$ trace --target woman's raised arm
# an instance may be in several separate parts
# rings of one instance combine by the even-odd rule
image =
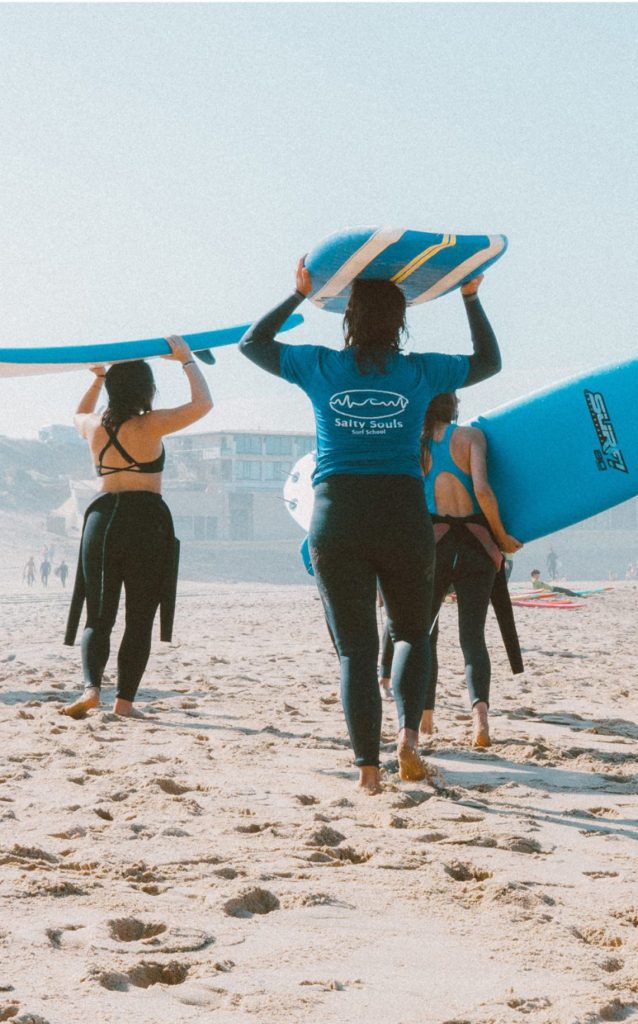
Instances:
[[[202,418],[213,408],[213,403],[207,383],[186,342],[180,336],[168,336],[167,340],[171,348],[171,354],[163,358],[176,361],[180,363],[190,386],[191,397],[189,402],[173,408],[155,410],[147,414],[146,420],[149,426],[160,436],[178,431]]]

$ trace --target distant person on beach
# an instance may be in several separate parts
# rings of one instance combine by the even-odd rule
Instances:
[[[431,658],[421,729],[426,734],[432,734],[438,672],[437,640],[439,608],[452,584],[457,597],[459,638],[464,658],[466,680],[473,717],[473,745],[480,747],[490,747],[488,715],[491,671],[490,659],[485,639],[485,622],[497,574],[503,572],[504,592],[508,602],[503,552],[513,553],[521,549],[522,544],[505,530],[500,517],[498,501],[488,481],[485,436],[479,428],[456,426],[459,402],[455,393],[449,392],[434,396],[425,415],[421,444],[426,503],[432,518],[436,548],[436,558],[432,607]]]
[[[558,564],[558,556],[551,547],[546,560],[548,574],[551,580],[555,580],[557,576]]]
[[[46,556],[40,565],[40,576],[43,587],[48,587],[48,580],[51,570],[51,564],[48,558]]]
[[[177,576],[177,547],[171,515],[160,494],[165,455],[162,438],[197,421],[213,407],[208,387],[186,343],[179,336],[168,337],[172,358],[181,364],[190,388],[190,401],[175,408],[152,410],[156,387],[150,366],[141,360],[93,369],[94,380],[78,405],[74,421],[79,433],[87,440],[99,480],[100,495],[89,505],[85,515],[78,566],[64,643],[73,645],[85,599],[88,614],[81,642],[84,694],[60,712],[76,718],[99,705],[102,676],[110,653],[110,637],[116,618],[122,585],[126,595],[125,628],[118,654],[115,714],[133,716],[133,702],[150,654],[153,621],[160,606],[162,640],[171,638]],[[109,402],[103,414],[94,412],[104,383]]]
[[[428,773],[417,748],[428,662],[428,636],[435,542],[425,505],[419,456],[419,439],[424,413],[434,394],[479,382],[501,370],[498,344],[477,295],[482,276],[471,280],[461,288],[471,331],[473,356],[400,353],[405,331],[405,296],[393,282],[381,280],[354,279],[344,320],[345,347],[339,351],[322,345],[285,345],[274,340],[276,332],[312,290],[311,276],[302,259],[297,265],[296,292],[251,327],[240,343],[241,352],[262,368],[300,387],[312,401],[317,426],[317,465],[313,480],[315,496],[309,541],[312,563],[329,626],[340,659],[342,703],[359,773],[359,786],[370,794],[381,791],[379,759],[382,707],[377,678],[378,636],[376,616],[377,580],[383,598],[395,647],[394,690],[399,719],[398,754],[400,778],[420,781]]]
[[[541,578],[540,570],[534,569],[531,573],[531,579],[534,589],[545,590],[555,593],[558,593],[573,597],[577,597],[581,596],[576,592],[566,588],[545,582]]]
[[[23,570],[23,581],[25,581],[29,587],[33,586],[36,578],[36,570],[34,557],[30,556]]]
[[[57,575],[60,580],[62,587],[65,588],[68,575],[69,571],[69,567],[64,558],[60,563],[55,570],[55,574]]]

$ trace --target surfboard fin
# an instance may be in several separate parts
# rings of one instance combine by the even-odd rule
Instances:
[[[214,365],[216,361],[215,358],[210,349],[203,349],[195,352],[194,351],[194,355],[204,363],[207,365]]]

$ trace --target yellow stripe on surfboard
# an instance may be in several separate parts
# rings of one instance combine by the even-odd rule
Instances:
[[[396,274],[390,280],[397,285],[402,283],[425,263],[431,259],[441,251],[456,244],[456,235],[444,235],[442,241],[429,247],[417,255]]]

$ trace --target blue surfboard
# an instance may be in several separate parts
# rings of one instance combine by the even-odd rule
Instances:
[[[479,427],[487,437],[489,480],[497,496],[502,520],[509,533],[526,543],[575,524],[638,495],[638,358],[576,376],[489,412],[466,425]],[[291,515],[307,532],[313,507],[312,474],[314,467],[314,453],[309,453],[294,466],[284,486],[284,498]]]
[[[320,308],[339,313],[344,313],[354,278],[384,279],[393,281],[403,290],[408,306],[429,301],[446,294],[485,270],[505,253],[509,241],[504,235],[480,235],[438,234],[392,227],[366,227],[346,230],[330,236],[309,253],[305,261],[312,278],[313,290],[308,298]]]
[[[141,340],[96,344],[26,348],[0,348],[0,376],[21,376],[75,370],[97,365],[158,357],[170,353],[170,346],[164,337]],[[245,324],[199,333],[182,335],[192,351],[205,363],[215,362],[209,349],[238,343],[251,324]],[[303,322],[303,316],[294,313],[283,325],[280,331],[291,330]]]
[[[488,446],[488,476],[498,498],[502,518],[508,532],[525,543],[575,524],[634,497],[638,490],[638,358],[572,378],[479,417],[470,424],[484,430]]]

